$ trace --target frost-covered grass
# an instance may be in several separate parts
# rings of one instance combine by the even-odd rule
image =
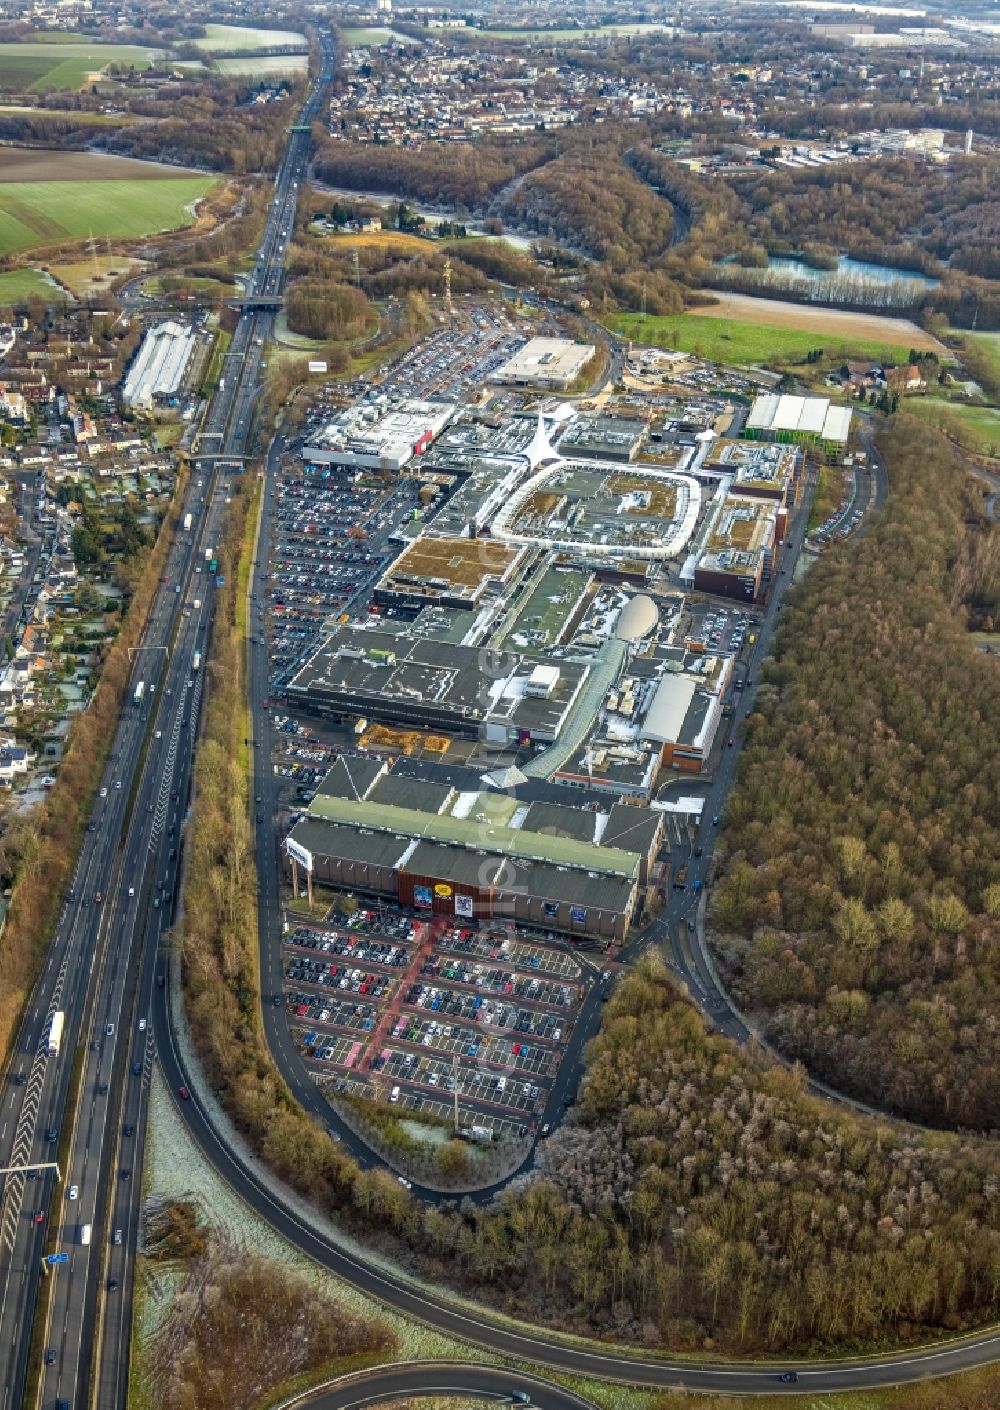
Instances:
[[[432,1359],[496,1360],[487,1353],[414,1322],[384,1307],[299,1252],[291,1243],[273,1229],[221,1180],[192,1140],[173,1103],[161,1076],[155,1071],[151,1087],[144,1171],[144,1197],[192,1201],[207,1224],[230,1246],[258,1256],[272,1258],[295,1268],[347,1313],[386,1325],[397,1339],[399,1360]],[[141,1260],[142,1273],[137,1291],[134,1332],[136,1361],[141,1361],[143,1350],[150,1345],[169,1310],[169,1296],[180,1282]]]

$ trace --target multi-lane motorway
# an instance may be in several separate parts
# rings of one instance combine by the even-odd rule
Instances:
[[[60,1161],[60,1182],[52,1169],[20,1171],[0,1179],[0,1410],[23,1405],[36,1310],[44,1322],[40,1401],[43,1406],[125,1405],[146,1090],[154,1051],[150,1013],[165,964],[163,937],[171,923],[204,672],[195,668],[195,652],[205,654],[216,589],[207,567],[223,528],[225,475],[244,457],[267,337],[281,286],[284,248],[309,154],[309,127],[333,70],[332,44],[324,42],[320,74],[288,142],[258,256],[230,350],[226,377],[201,426],[201,458],[194,463],[180,513],[193,515],[191,531],[177,531],[132,669],[129,691],[58,928],[20,1027],[0,1106],[0,1168]],[[60,1052],[48,1057],[45,1043],[54,1011],[66,1014]],[[46,1253],[66,1258],[42,1271]]]

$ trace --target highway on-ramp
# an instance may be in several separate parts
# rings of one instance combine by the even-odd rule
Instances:
[[[346,1376],[318,1390],[307,1392],[287,1406],[285,1410],[358,1410],[387,1401],[413,1397],[475,1398],[508,1405],[528,1401],[539,1410],[595,1410],[593,1402],[561,1386],[535,1375],[489,1366],[457,1362],[410,1362],[388,1367],[379,1367]]]

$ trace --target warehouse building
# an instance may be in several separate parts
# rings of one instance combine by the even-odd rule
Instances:
[[[167,320],[147,331],[123,383],[122,398],[124,405],[140,411],[151,411],[159,403],[167,402],[179,394],[197,339],[192,327]]]
[[[565,390],[583,370],[595,354],[595,345],[577,343],[569,339],[534,337],[495,373],[495,381],[505,384],[552,390]]]
[[[772,393],[756,396],[749,413],[744,432],[745,438],[802,445],[815,445],[830,455],[840,455],[847,446],[852,418],[852,409],[832,404],[828,398]]]
[[[474,610],[487,598],[506,594],[523,569],[528,555],[525,547],[484,539],[424,536],[417,539],[392,563],[374,589],[373,600],[376,606],[414,615],[425,606],[438,606]]]
[[[485,651],[406,633],[393,634],[345,624],[330,636],[293,678],[286,691],[290,703],[328,717],[351,721],[362,717],[405,728],[427,729],[504,744],[547,744],[555,741],[590,672],[586,663],[564,660],[547,665],[508,651]]]
[[[730,493],[725,498],[713,526],[706,551],[700,555],[692,578],[696,590],[749,602],[755,601],[760,595],[765,573],[770,567],[777,529],[777,510],[773,501]]]
[[[304,877],[363,897],[386,898],[416,910],[466,921],[501,919],[556,932],[576,941],[623,943],[642,886],[653,867],[662,838],[663,815],[617,803],[606,812],[538,803],[524,805],[505,793],[465,792],[446,784],[403,775],[378,761],[341,758],[329,773],[306,815],[286,838],[285,857],[297,883]]]
[[[347,408],[334,418],[303,447],[302,456],[305,463],[381,470],[398,471],[414,457],[424,453],[447,423],[454,409],[453,404],[409,399],[390,404],[386,401],[358,403]]]

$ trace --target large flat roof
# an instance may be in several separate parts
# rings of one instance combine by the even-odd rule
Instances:
[[[851,409],[846,407],[833,407],[829,398],[800,396],[789,394],[765,393],[756,397],[747,418],[746,426],[748,430],[774,431],[815,435],[827,441],[846,442],[851,420]]]
[[[506,381],[510,380],[548,382],[554,380],[571,380],[594,354],[594,345],[580,344],[568,339],[534,337],[503,365],[496,374],[497,380]]]
[[[448,538],[421,537],[411,544],[387,570],[379,586],[389,589],[406,590],[409,585],[435,587],[464,593],[474,591],[487,577],[503,581],[524,550],[519,547],[490,539]]]
[[[477,850],[583,869],[633,879],[637,872],[639,852],[599,846],[576,839],[525,830],[471,818],[423,813],[397,806],[317,794],[311,806],[310,816],[349,826],[456,845]]]

